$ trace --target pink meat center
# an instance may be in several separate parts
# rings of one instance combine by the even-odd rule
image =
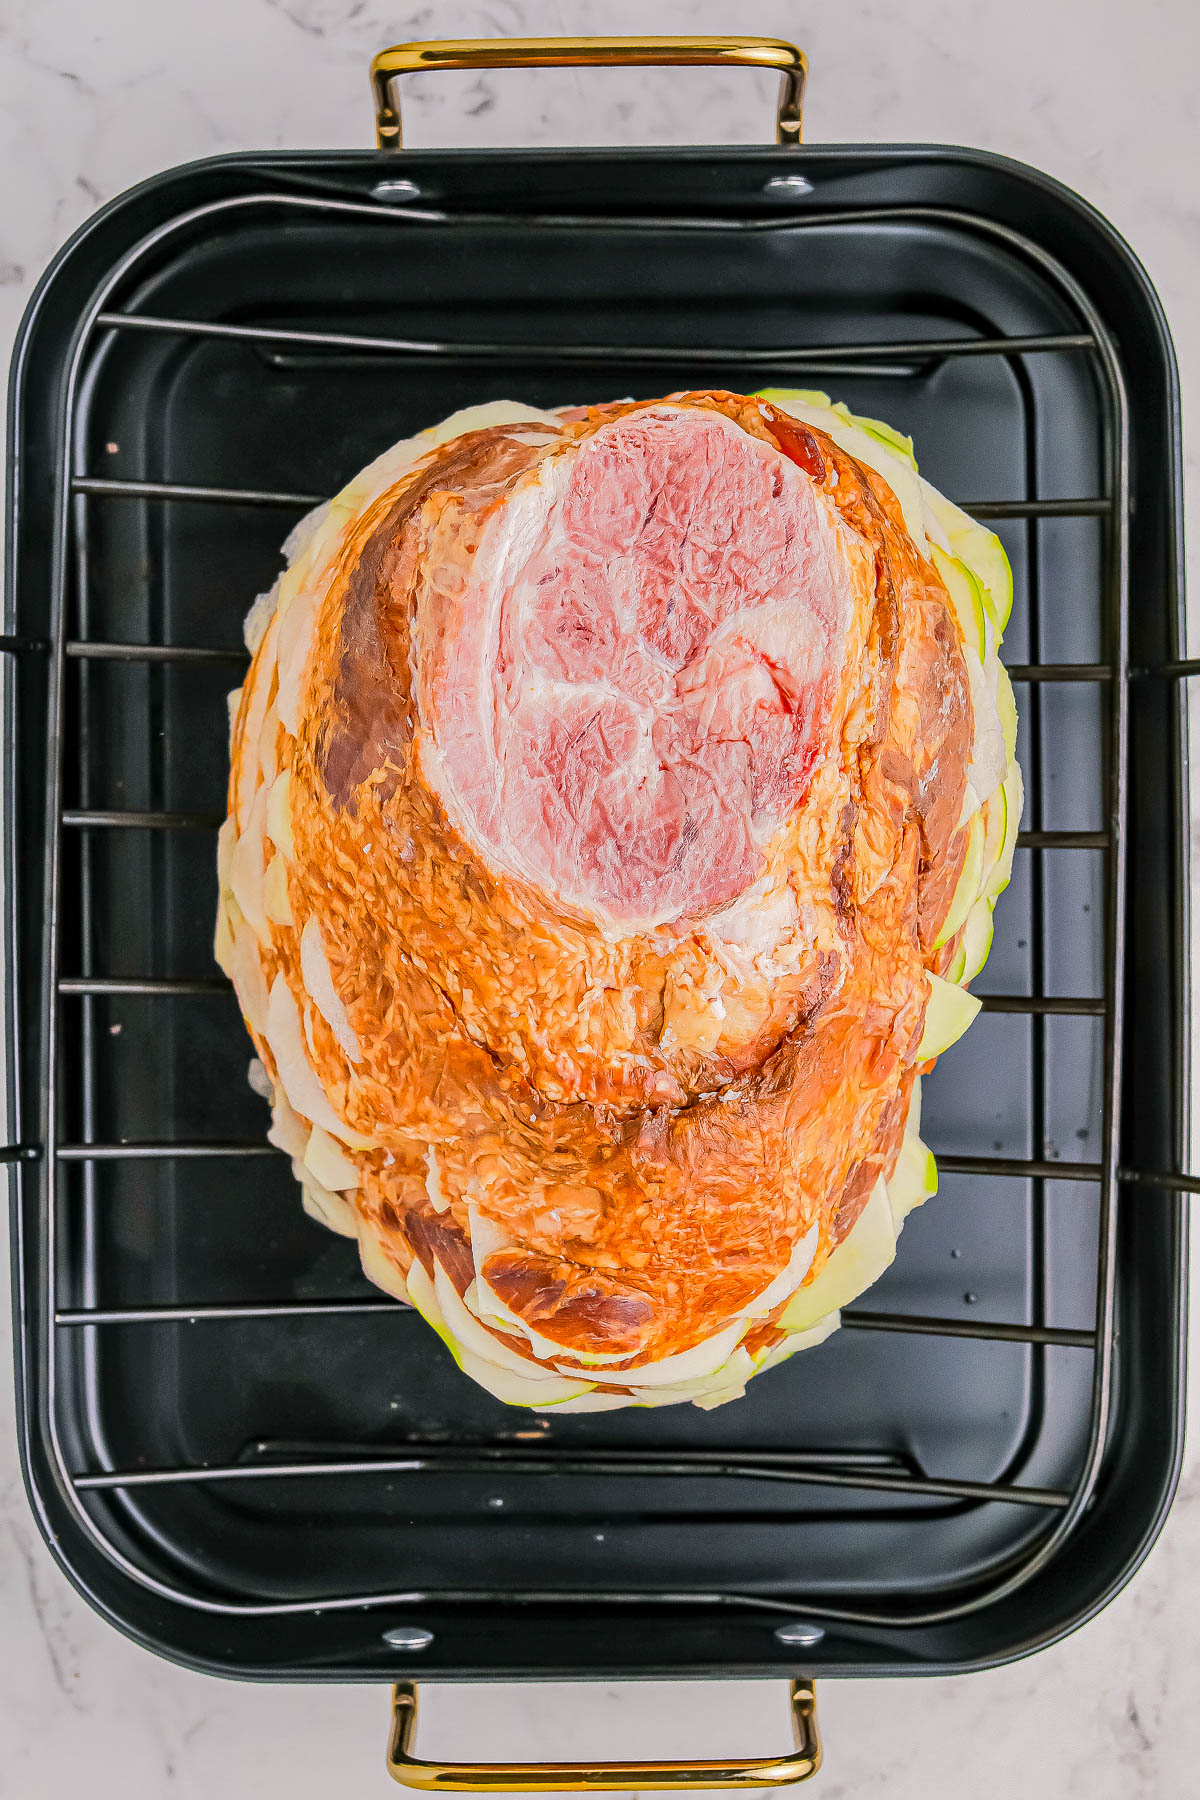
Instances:
[[[596,431],[578,450],[553,458],[503,510],[503,546],[476,561],[443,629],[433,694],[439,749],[451,787],[491,856],[569,902],[629,925],[661,922],[714,909],[747,888],[763,867],[762,847],[798,806],[818,756],[850,613],[849,578],[810,478],[783,455],[716,413],[663,407],[627,416]]]

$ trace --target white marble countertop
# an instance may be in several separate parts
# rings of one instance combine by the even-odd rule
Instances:
[[[1200,377],[1200,227],[1194,172],[1200,131],[1200,16],[1190,0],[1006,0],[858,0],[854,6],[797,8],[780,0],[550,4],[548,0],[390,6],[377,0],[5,0],[0,9],[0,337],[6,346],[32,284],[68,233],[102,201],[171,164],[230,149],[362,145],[370,140],[366,61],[385,42],[446,35],[749,29],[802,39],[812,64],[809,141],[926,141],[975,145],[1009,153],[1060,177],[1109,214],[1146,263],[1172,322],[1185,379]],[[827,1764],[812,1791],[826,1799],[955,1800],[966,1792],[1035,1800],[1185,1800],[1200,1768],[1200,1712],[1192,1682],[1200,1650],[1200,1455],[1194,1447],[1172,1515],[1145,1568],[1098,1619],[1057,1647],[997,1673],[919,1682],[825,1682],[820,1700]],[[7,1405],[0,1403],[0,1800],[33,1800],[85,1790],[91,1799],[286,1795],[293,1800],[393,1792],[382,1769],[387,1693],[379,1687],[252,1687],[189,1674],[134,1647],[88,1610],[49,1560],[24,1499]],[[740,73],[564,74],[420,78],[406,90],[406,123],[413,144],[737,141],[767,135],[775,81]],[[783,1690],[776,1684],[655,1688],[627,1684],[568,1689],[442,1689],[429,1694],[424,1743],[464,1755],[762,1751],[786,1740]]]

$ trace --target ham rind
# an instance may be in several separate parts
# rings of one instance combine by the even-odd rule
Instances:
[[[537,465],[485,529],[468,565],[439,563],[422,599],[421,632],[439,643],[436,673],[425,689],[422,720],[432,743],[427,765],[456,822],[489,860],[565,903],[628,931],[722,907],[760,877],[766,845],[801,802],[818,755],[842,663],[852,601],[849,572],[829,506],[811,476],[780,450],[715,412],[660,406],[627,414]]]

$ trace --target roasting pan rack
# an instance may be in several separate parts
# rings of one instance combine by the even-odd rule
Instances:
[[[396,182],[378,181],[365,198],[349,199],[287,169],[283,179],[204,201],[145,232],[92,294],[76,328],[62,385],[47,634],[11,630],[0,642],[5,661],[46,672],[44,869],[20,869],[22,884],[43,880],[41,966],[17,971],[40,994],[38,1129],[0,1151],[35,1204],[43,1241],[31,1246],[28,1210],[16,1207],[18,1267],[39,1271],[23,1307],[36,1329],[25,1343],[59,1492],[75,1528],[110,1565],[158,1602],[232,1622],[382,1612],[419,1622],[431,1607],[523,1606],[542,1617],[564,1607],[697,1609],[773,1619],[779,1663],[835,1628],[923,1634],[1005,1601],[1058,1556],[1091,1507],[1110,1438],[1119,1200],[1200,1192],[1196,1176],[1122,1164],[1122,1056],[1126,1038],[1126,863],[1130,686],[1178,684],[1172,729],[1183,734],[1183,682],[1200,664],[1177,655],[1130,667],[1130,402],[1120,351],[1089,295],[1061,261],[1014,226],[945,204],[778,210],[763,218],[719,206],[679,214],[526,208],[486,216],[526,232],[797,234],[834,225],[950,228],[1012,254],[1051,285],[1077,323],[1058,332],[769,345],[572,342],[515,345],[498,337],[405,336],[178,316],[146,308],[138,285],[146,264],[168,247],[240,215],[266,223],[318,220],[324,230],[369,225],[402,234],[456,230],[478,219],[469,207],[396,204]],[[277,512],[282,530],[325,495],[278,487],[103,476],[91,460],[94,362],[118,338],[137,333],[184,344],[219,339],[284,359],[297,382],[314,355],[366,356],[428,369],[563,368],[574,383],[599,379],[607,366],[674,363],[700,383],[709,367],[751,389],[769,380],[806,384],[871,375],[895,384],[964,358],[1003,359],[1015,370],[1044,355],[1086,363],[1098,393],[1100,491],[1068,498],[951,493],[973,515],[1023,533],[1032,552],[1045,520],[1097,519],[1101,535],[1099,608],[1107,641],[1098,661],[1039,661],[1043,607],[1036,553],[1026,559],[1030,661],[1009,665],[1023,719],[1027,806],[1017,849],[1027,855],[1033,918],[1030,993],[983,995],[983,1012],[1027,1017],[1033,1049],[1027,1112],[1033,1157],[951,1155],[932,1143],[942,1174],[1031,1182],[1035,1214],[1047,1204],[1046,1184],[1071,1183],[1095,1208],[1094,1318],[1084,1327],[1012,1322],[872,1308],[869,1295],[844,1312],[843,1329],[887,1346],[893,1334],[1068,1351],[1091,1362],[1085,1449],[1073,1481],[1054,1486],[928,1473],[894,1448],[739,1451],[539,1444],[533,1432],[502,1443],[407,1443],[379,1452],[329,1430],[328,1449],[270,1438],[238,1461],[81,1462],[60,1430],[59,1371],[82,1339],[91,1358],[108,1333],[135,1327],[152,1347],[165,1327],[187,1327],[183,1344],[248,1323],[274,1330],[301,1319],[362,1320],[405,1310],[385,1299],[190,1295],[174,1304],[104,1305],[97,1261],[98,1180],[106,1164],[172,1164],[181,1176],[201,1161],[238,1174],[277,1152],[261,1140],[202,1137],[136,1140],[114,1137],[103,1113],[104,1002],[138,999],[163,1009],[220,995],[228,985],[217,976],[103,972],[116,927],[92,902],[93,867],[107,837],[136,832],[152,843],[183,832],[215,838],[219,813],[103,804],[94,791],[105,728],[93,688],[102,665],[225,670],[236,683],[247,658],[235,645],[241,610],[228,608],[224,644],[118,641],[96,633],[91,578],[93,540],[104,508],[196,508],[217,538],[251,510]],[[224,1594],[160,1575],[107,1503],[166,1488],[295,1483],[317,1511],[327,1481],[506,1475],[767,1482],[839,1495],[1028,1508],[1045,1526],[973,1592],[872,1605],[823,1595],[684,1588],[592,1591],[564,1586],[314,1589],[285,1598]],[[1044,696],[1070,684],[1105,697],[1104,810],[1099,828],[1078,831],[1043,824]],[[1070,1016],[1098,1021],[1102,1044],[1096,1157],[1080,1162],[1050,1154],[1045,1140],[1047,1023]],[[1046,871],[1056,857],[1081,849],[1101,856],[1104,905],[1093,918],[1104,981],[1099,995],[1047,993],[1044,949],[1055,922]],[[428,1633],[406,1622],[389,1634],[394,1650],[419,1650]],[[1185,969],[1186,922],[1169,953]],[[1185,1161],[1186,1133],[1179,1127],[1175,1155]]]

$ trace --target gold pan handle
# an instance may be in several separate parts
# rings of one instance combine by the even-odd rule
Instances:
[[[776,38],[729,36],[681,37],[661,36],[618,36],[511,39],[437,40],[399,44],[377,53],[370,67],[376,117],[377,144],[382,149],[399,150],[402,146],[401,118],[394,84],[400,75],[430,69],[468,70],[522,67],[741,66],[779,70],[782,76],[776,135],[780,145],[799,145],[802,134],[802,104],[807,72],[807,60],[797,46]]]
[[[479,1793],[631,1791],[657,1789],[773,1788],[800,1782],[816,1773],[822,1761],[813,1682],[799,1677],[790,1682],[790,1702],[795,1749],[774,1756],[681,1763],[670,1761],[591,1763],[443,1763],[420,1759],[412,1753],[417,1717],[417,1688],[414,1682],[400,1681],[393,1688],[393,1722],[387,1762],[388,1771],[396,1781],[419,1790]]]

